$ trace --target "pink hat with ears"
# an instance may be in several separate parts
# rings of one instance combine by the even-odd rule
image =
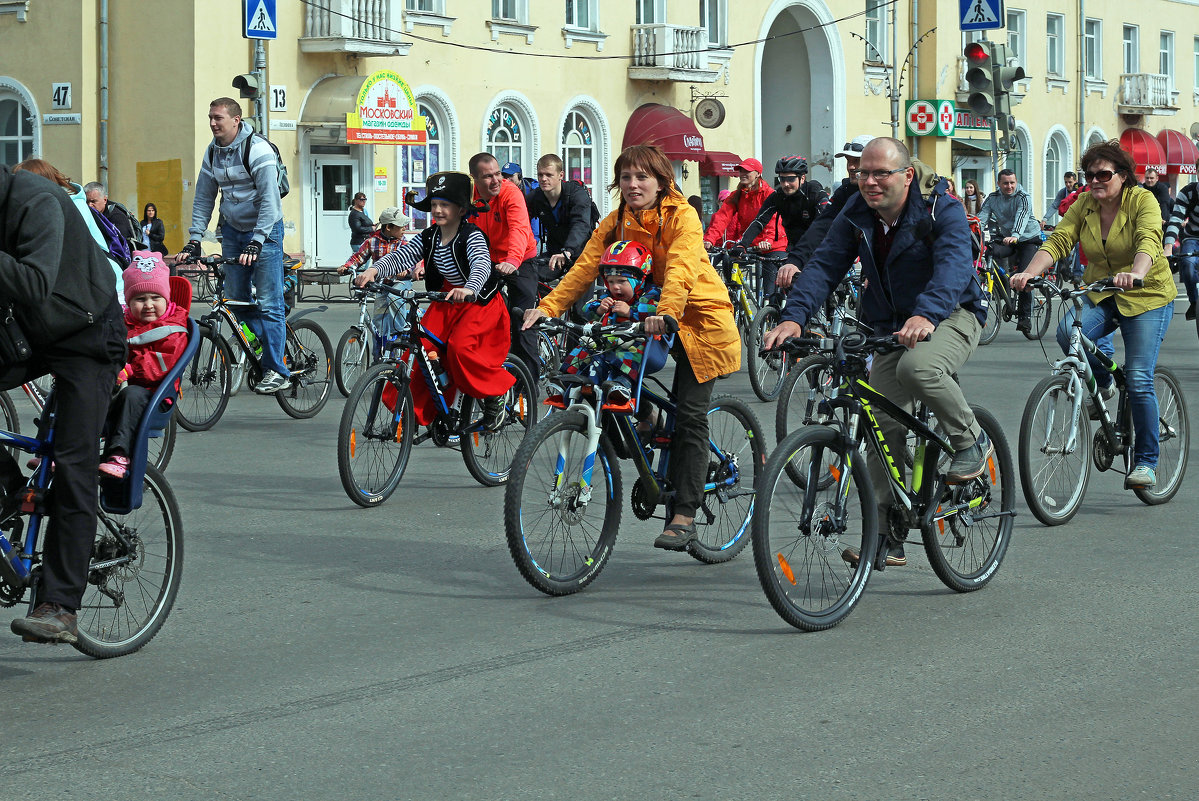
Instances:
[[[125,300],[127,305],[132,298],[140,294],[153,293],[169,299],[170,295],[169,268],[157,252],[149,251],[133,251],[131,264],[122,272]]]

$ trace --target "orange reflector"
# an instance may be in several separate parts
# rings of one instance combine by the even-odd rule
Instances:
[[[351,458],[354,458],[356,454],[356,429],[352,429],[350,434],[349,445],[349,450]]]
[[[796,585],[796,580],[788,562],[780,552],[778,555],[778,560],[781,570],[792,585]]]
[[[479,436],[479,432],[476,431],[472,433],[473,443],[475,447],[478,447],[480,441]]]
[[[939,532],[943,534],[944,532],[944,519],[942,518],[937,521]],[[939,506],[936,511],[937,514],[940,515],[942,511],[942,507]]]
[[[518,410],[519,418],[523,420],[526,415],[526,398],[522,393],[518,398],[517,406]]]
[[[829,470],[833,477],[835,481],[840,481],[840,472],[835,465],[829,464]]]
[[[401,442],[403,430],[402,418],[399,420],[397,420],[395,440],[397,443]]]
[[[996,483],[996,471],[994,459],[993,455],[988,458],[988,464],[990,476],[991,483],[994,484]]]

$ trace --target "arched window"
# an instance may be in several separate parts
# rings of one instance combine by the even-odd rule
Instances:
[[[17,96],[9,92],[1,92],[0,97],[0,163],[12,166],[34,155],[34,141],[33,114],[21,101]]]
[[[1061,176],[1065,171],[1065,148],[1056,133],[1048,141],[1045,154],[1044,175],[1044,196],[1047,203],[1051,203],[1056,196],[1059,186],[1058,182],[1062,180]],[[1057,215],[1052,213],[1047,215],[1051,218]]]
[[[595,198],[595,189],[596,169],[598,165],[595,139],[591,123],[581,111],[573,110],[567,114],[561,134],[561,154],[565,167],[565,179],[582,181]]]
[[[507,103],[501,103],[494,108],[488,118],[486,133],[486,150],[492,154],[501,165],[511,161],[521,166],[523,175],[529,177],[534,171],[531,165],[526,165],[525,158],[534,157],[529,150],[528,133],[531,124],[516,107]]]
[[[1030,151],[1029,147],[1028,136],[1025,130],[1019,129],[1009,135],[1013,146],[1006,159],[1005,167],[1013,170],[1020,185],[1027,192],[1031,185],[1031,167],[1028,156]]]
[[[401,177],[399,191],[400,202],[411,219],[413,229],[424,229],[430,225],[428,214],[408,207],[404,200],[407,191],[415,192],[418,198],[423,196],[425,181],[428,176],[443,169],[442,160],[444,145],[442,138],[444,127],[440,118],[430,106],[417,102],[418,112],[426,120],[426,145],[399,147],[400,173]]]

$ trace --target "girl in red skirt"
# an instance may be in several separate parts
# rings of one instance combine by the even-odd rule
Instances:
[[[359,287],[375,279],[405,273],[424,260],[426,288],[431,291],[448,291],[448,303],[431,303],[421,320],[424,327],[446,345],[441,361],[452,383],[443,393],[450,402],[458,390],[482,401],[484,426],[489,430],[496,430],[502,421],[504,395],[516,380],[503,366],[511,342],[508,310],[499,294],[500,278],[493,272],[486,235],[466,218],[471,210],[471,176],[456,172],[438,172],[427,179],[424,199],[410,203],[415,209],[429,213],[434,225],[420,232],[419,236],[382,258],[356,278]],[[411,382],[415,416],[423,426],[435,420],[438,408],[424,380]]]

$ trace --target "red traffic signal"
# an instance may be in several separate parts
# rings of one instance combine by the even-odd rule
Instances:
[[[982,43],[978,42],[971,42],[964,48],[964,55],[971,67],[983,64],[991,58],[991,54],[989,48]]]

